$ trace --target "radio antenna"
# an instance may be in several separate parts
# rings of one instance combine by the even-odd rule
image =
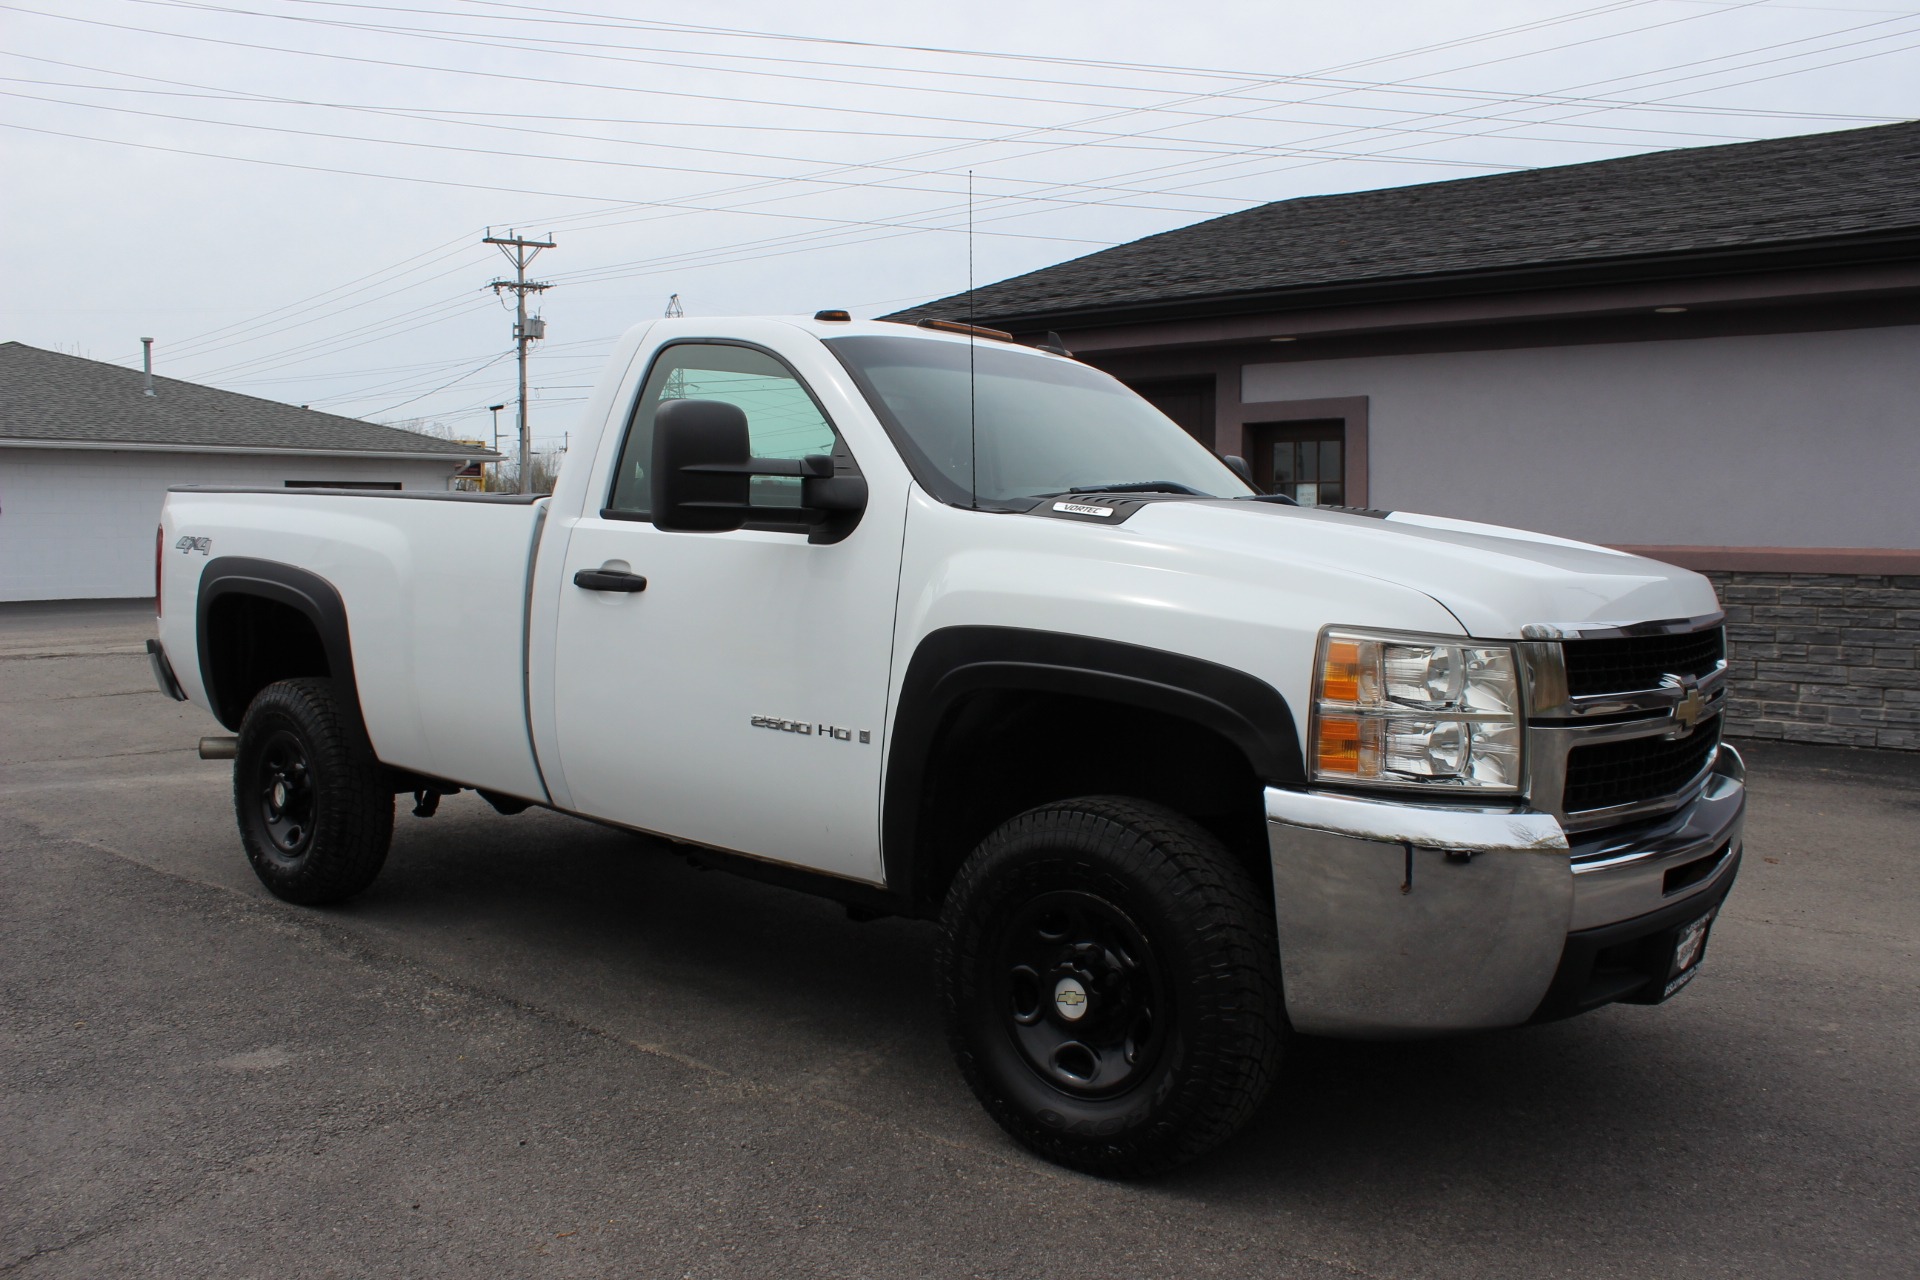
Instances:
[[[974,328],[975,317],[974,294],[973,171],[969,169],[967,192],[967,312],[969,355],[969,422],[970,494],[972,509],[979,510],[977,474],[977,415],[975,385],[975,349],[977,338]]]

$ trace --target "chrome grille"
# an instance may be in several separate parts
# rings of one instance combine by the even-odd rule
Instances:
[[[1714,671],[1725,656],[1724,627],[1686,634],[1567,640],[1562,642],[1569,695],[1576,697],[1615,694],[1658,688],[1665,675],[1703,677]]]
[[[1720,716],[1699,727],[1690,736],[1674,740],[1644,737],[1574,746],[1567,756],[1563,809],[1570,813],[1629,805],[1675,794],[1699,778],[1712,759],[1720,739]]]
[[[1555,814],[1570,831],[1594,829],[1670,811],[1690,802],[1704,783],[1715,760],[1724,721],[1726,678],[1722,616],[1623,628],[1528,628],[1520,651],[1530,687],[1527,750],[1531,807]]]

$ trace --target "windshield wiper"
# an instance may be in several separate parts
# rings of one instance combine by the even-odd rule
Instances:
[[[1036,495],[1043,498],[1076,495],[1118,493],[1140,493],[1157,492],[1196,496],[1210,496],[1203,491],[1177,482],[1162,480],[1151,480],[1087,486],[1077,486],[1065,490]]]

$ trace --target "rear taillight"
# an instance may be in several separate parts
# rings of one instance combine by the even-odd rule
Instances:
[[[163,615],[162,597],[162,574],[164,543],[164,525],[157,527],[156,532],[154,572],[156,618]]]

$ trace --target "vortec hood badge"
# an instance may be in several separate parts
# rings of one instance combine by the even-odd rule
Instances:
[[[1027,514],[1057,519],[1117,525],[1123,523],[1147,504],[1136,497],[1089,495],[1085,500],[1051,496],[1037,500],[1027,510]]]

